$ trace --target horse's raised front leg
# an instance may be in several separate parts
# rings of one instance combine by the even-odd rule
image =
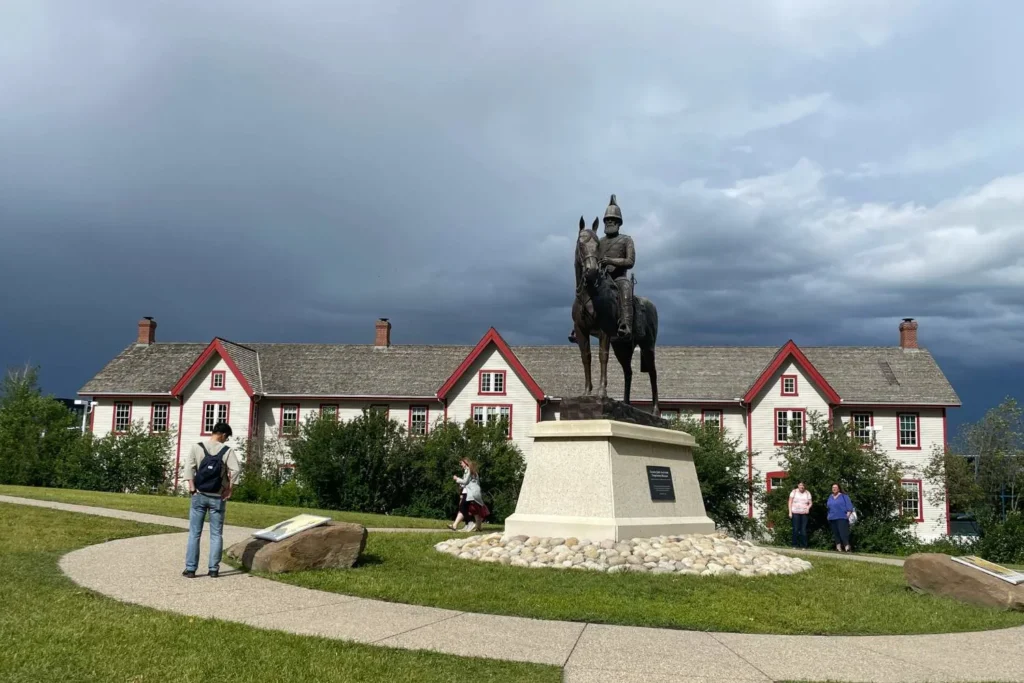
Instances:
[[[599,333],[599,353],[600,373],[599,396],[603,398],[607,397],[607,372],[609,356],[609,349],[610,343],[608,335],[603,332]]]

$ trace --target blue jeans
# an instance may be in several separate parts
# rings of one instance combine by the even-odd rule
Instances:
[[[807,535],[809,514],[792,513],[792,546],[798,548],[808,548],[808,539]]]
[[[208,566],[210,571],[218,571],[222,554],[223,542],[222,534],[223,530],[226,502],[220,498],[206,495],[198,492],[192,495],[189,520],[189,533],[186,556],[186,570],[195,572],[198,566],[200,550],[200,541],[207,511],[209,512],[210,528],[210,548]]]

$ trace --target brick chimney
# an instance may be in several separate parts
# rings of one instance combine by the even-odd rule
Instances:
[[[374,346],[377,348],[389,348],[391,344],[390,338],[392,325],[387,318],[379,318],[375,324],[375,341]]]
[[[150,345],[156,342],[155,333],[157,325],[156,321],[151,317],[144,317],[138,324],[138,332],[137,345]]]
[[[900,336],[900,347],[903,349],[918,349],[918,342],[917,337],[918,323],[912,318],[904,318],[899,326]]]

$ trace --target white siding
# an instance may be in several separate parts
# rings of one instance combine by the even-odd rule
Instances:
[[[538,403],[530,393],[526,386],[493,345],[480,355],[457,383],[449,395],[448,419],[461,424],[472,417],[472,405],[511,405],[511,416],[512,438],[522,451],[524,460],[528,460],[533,445],[530,435],[537,420]],[[479,391],[479,373],[483,370],[505,371],[506,384],[504,395],[481,395]]]
[[[94,409],[90,419],[93,434],[97,437],[107,436],[113,430],[114,408],[115,403],[126,402],[131,404],[130,421],[137,426],[141,425],[145,429],[150,429],[152,410],[152,404],[157,403],[170,404],[169,417],[169,429],[177,429],[179,417],[179,405],[177,400],[173,398],[148,397],[142,398],[134,397],[124,398],[101,398],[95,399],[98,405]]]
[[[915,533],[922,539],[935,538],[946,533],[947,524],[945,503],[933,504],[929,500],[937,487],[931,486],[924,479],[923,472],[935,448],[943,448],[945,441],[945,432],[943,408],[892,408],[874,407],[860,408],[844,407],[835,411],[835,422],[845,427],[850,421],[852,413],[868,413],[872,415],[873,425],[881,430],[876,433],[876,447],[901,464],[904,469],[903,479],[921,480],[924,498],[921,502],[923,509],[923,521],[915,525]],[[898,448],[898,414],[910,413],[918,415],[918,441],[920,448]],[[850,491],[851,498],[856,501],[855,492]]]
[[[776,371],[752,403],[751,416],[751,448],[753,452],[753,478],[755,490],[765,488],[767,473],[782,470],[777,453],[779,447],[776,443],[776,409],[792,410],[797,409],[805,411],[807,418],[806,433],[811,434],[810,414],[816,412],[826,421],[829,414],[829,400],[795,362],[790,360]],[[791,396],[782,394],[782,376],[797,376],[797,395]]]
[[[249,421],[251,402],[249,397],[226,363],[218,354],[214,354],[185,388],[183,393],[184,405],[180,436],[180,447],[182,456],[186,455],[193,444],[209,439],[208,435],[202,434],[204,418],[204,402],[228,403],[227,423],[232,427],[233,437],[226,442],[237,451],[239,458],[244,458],[244,453],[241,448],[243,443],[249,436]],[[211,389],[211,383],[214,371],[224,373],[224,389]]]

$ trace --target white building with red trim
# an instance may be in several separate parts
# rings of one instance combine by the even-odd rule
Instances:
[[[414,434],[426,434],[440,420],[508,421],[510,437],[530,459],[532,426],[542,420],[559,419],[560,399],[582,393],[583,377],[579,353],[574,345],[510,347],[495,329],[488,330],[475,346],[391,344],[391,322],[377,320],[374,344],[321,344],[235,343],[217,337],[208,343],[156,342],[156,322],[146,317],[138,323],[138,336],[78,392],[97,403],[89,421],[97,436],[125,430],[134,421],[154,431],[175,430],[177,453],[205,437],[219,420],[231,423],[235,440],[288,439],[311,414],[330,414],[341,420],[356,417],[364,408],[380,408]],[[946,411],[962,404],[931,354],[917,345],[917,322],[906,318],[899,326],[899,345],[888,347],[799,347],[791,340],[779,347],[658,347],[657,358],[661,410],[666,417],[687,414],[715,424],[747,446],[749,478],[756,488],[786,485],[777,452],[796,422],[806,438],[808,415],[816,411],[834,425],[855,423],[859,439],[871,442],[904,465],[905,509],[916,517],[918,536],[931,539],[948,532],[949,516],[946,506],[930,503],[923,470],[934,448],[946,444]],[[634,367],[633,400],[637,405],[650,405],[648,377]],[[609,369],[609,396],[622,397],[621,373],[612,359]],[[749,500],[748,515],[758,514],[754,500]]]

